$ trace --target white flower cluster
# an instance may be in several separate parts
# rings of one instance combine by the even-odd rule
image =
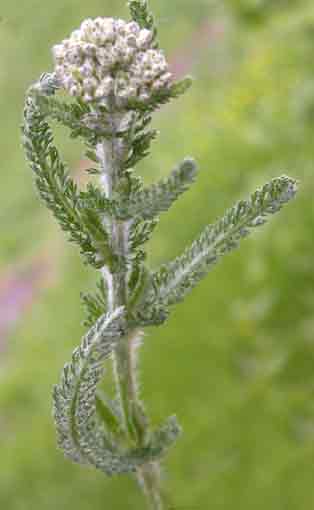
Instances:
[[[153,93],[168,88],[172,81],[167,62],[162,51],[153,48],[153,33],[149,30],[140,28],[136,22],[128,22],[118,19],[99,17],[93,20],[89,19],[84,21],[79,29],[72,32],[70,38],[53,47],[56,77],[63,87],[73,96],[82,98],[85,102],[98,101],[106,105],[110,96],[119,106],[123,105],[127,99],[136,99],[142,101],[148,100]]]

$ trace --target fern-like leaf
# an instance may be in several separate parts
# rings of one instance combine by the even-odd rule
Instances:
[[[95,139],[95,133],[84,124],[83,119],[84,115],[88,115],[89,109],[86,105],[77,102],[69,104],[54,97],[48,97],[44,95],[38,95],[38,104],[45,116],[57,121],[66,127],[70,129],[72,138],[76,138],[80,136],[89,141]]]
[[[97,284],[97,291],[94,293],[82,293],[81,296],[86,315],[86,318],[84,322],[84,326],[90,327],[106,312],[107,304],[107,288],[103,277]]]
[[[123,310],[118,309],[113,316],[103,315],[84,337],[81,346],[73,352],[71,363],[64,366],[60,384],[54,387],[53,397],[54,409],[54,416],[57,430],[58,442],[59,447],[63,450],[66,456],[76,462],[94,463],[82,440],[82,431],[80,427],[84,414],[81,409],[82,399],[81,385],[88,393],[83,397],[83,406],[87,398],[86,409],[90,412],[85,416],[90,420],[93,415],[93,404],[96,411],[95,395],[97,382],[104,372],[102,361],[110,355],[115,345],[123,333],[121,322]],[[92,431],[96,427],[95,423],[91,427]],[[94,401],[90,402],[91,394]]]
[[[62,161],[58,151],[53,142],[53,134],[50,127],[46,121],[45,116],[38,105],[39,94],[32,91],[27,97],[24,111],[23,142],[27,158],[35,175],[35,182],[41,198],[52,212],[63,230],[71,235],[69,240],[79,245],[82,254],[87,262],[97,268],[101,267],[106,263],[112,266],[115,262],[109,247],[108,237],[101,218],[90,204],[91,196],[91,190],[85,193],[79,192],[76,183],[70,177],[66,166]]]
[[[65,365],[60,384],[55,386],[53,394],[54,412],[59,447],[63,450],[65,455],[74,462],[90,464],[110,476],[116,473],[125,473],[134,471],[137,467],[145,463],[158,458],[166,451],[176,438],[180,428],[171,421],[153,435],[151,441],[147,446],[126,450],[114,441],[114,433],[108,436],[103,425],[103,420],[99,420],[99,407],[100,401],[96,396],[97,386],[104,374],[104,362],[112,353],[116,347],[124,338],[127,332],[127,326],[123,307],[117,309],[111,314],[103,314],[84,337],[80,347],[74,350],[71,363]],[[104,410],[102,405],[102,418],[106,418],[106,424],[110,428],[111,422],[104,415]],[[117,428],[117,417],[111,416],[115,423]],[[111,411],[106,407],[106,414]]]
[[[134,136],[132,143],[131,153],[130,155],[123,165],[123,169],[128,169],[133,167],[140,161],[149,155],[149,150],[152,142],[156,139],[158,132],[154,130],[149,130],[141,132]]]
[[[132,194],[127,202],[119,204],[118,208],[120,215],[124,218],[138,217],[144,220],[151,220],[155,218],[161,213],[167,211],[178,197],[187,190],[195,180],[197,172],[195,161],[193,159],[187,158],[173,170],[169,177],[158,182],[149,187]]]
[[[165,307],[181,301],[209,271],[214,264],[224,255],[237,247],[241,239],[246,237],[252,229],[264,224],[269,216],[279,211],[284,204],[294,197],[296,190],[296,182],[288,177],[283,176],[274,179],[255,192],[248,200],[239,202],[226,213],[224,217],[215,224],[207,226],[200,237],[175,260],[163,266],[153,275],[150,290],[150,298]]]
[[[32,87],[31,92],[36,98],[36,102],[44,116],[55,120],[70,129],[70,134],[71,138],[82,137],[86,143],[95,146],[99,138],[110,138],[112,135],[112,131],[108,122],[108,116],[105,107],[100,107],[97,113],[92,110],[89,105],[78,98],[72,103],[65,102],[53,96],[60,86],[54,73],[44,73],[37,84]]]

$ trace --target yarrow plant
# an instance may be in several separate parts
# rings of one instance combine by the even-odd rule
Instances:
[[[152,428],[139,396],[137,376],[137,352],[146,326],[157,326],[165,322],[173,305],[179,303],[208,272],[221,257],[232,250],[255,228],[263,224],[296,194],[295,180],[285,176],[274,179],[227,211],[222,219],[206,227],[199,237],[177,258],[155,270],[146,266],[144,245],[150,238],[159,218],[196,179],[197,169],[193,159],[187,158],[172,171],[170,176],[146,188],[133,168],[146,156],[157,133],[151,128],[152,114],[164,104],[185,93],[191,84],[191,78],[175,81],[157,41],[157,30],[146,0],[129,0],[131,21],[109,18],[88,19],[66,39],[53,48],[55,67],[52,73],[43,75],[28,91],[24,110],[23,141],[27,158],[33,171],[40,196],[70,238],[79,248],[85,262],[100,272],[97,292],[81,295],[85,306],[87,331],[78,347],[74,350],[71,361],[64,366],[60,382],[53,389],[53,408],[59,446],[72,461],[93,466],[107,475],[130,473],[135,475],[153,509],[165,509],[166,498],[162,488],[160,462],[181,431],[174,415],[158,428]],[[93,164],[88,171],[93,176],[85,189],[80,189],[70,176],[54,143],[49,120],[54,120],[69,128],[71,137],[80,138],[86,144],[86,154]],[[104,378],[106,360],[113,360],[117,396],[112,400],[102,392],[99,384]]]

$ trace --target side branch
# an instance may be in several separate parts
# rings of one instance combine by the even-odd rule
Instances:
[[[156,218],[160,213],[167,211],[180,195],[184,193],[191,185],[195,180],[197,172],[195,161],[187,157],[183,162],[176,167],[171,173],[169,177],[165,178],[149,187],[139,191],[130,196],[130,199],[124,204],[119,204],[119,213],[127,217],[139,217],[144,220]]]
[[[294,180],[285,176],[274,179],[252,194],[248,200],[239,202],[226,213],[224,217],[215,224],[207,226],[200,237],[175,260],[162,266],[158,271],[153,274],[151,286],[147,293],[147,304],[152,301],[166,307],[181,301],[209,271],[214,264],[224,255],[237,247],[241,239],[246,237],[254,228],[263,225],[267,220],[269,216],[279,211],[283,205],[295,196],[297,188]]]

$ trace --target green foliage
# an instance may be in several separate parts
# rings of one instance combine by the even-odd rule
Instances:
[[[115,211],[115,206],[113,201],[106,198],[103,192],[96,186],[91,182],[89,182],[86,187],[85,191],[80,191],[80,205],[90,210],[97,211],[102,214],[105,214],[109,216],[114,215]]]
[[[111,315],[105,314],[100,317],[83,338],[81,346],[74,350],[71,363],[65,365],[60,384],[55,386],[53,395],[54,405],[54,414],[58,437],[58,444],[68,458],[75,462],[83,464],[90,464],[110,476],[116,473],[125,473],[134,471],[140,465],[157,459],[166,451],[176,438],[180,430],[174,418],[170,418],[168,422],[152,434],[151,442],[146,447],[122,451],[118,442],[113,439],[119,426],[116,418],[100,397],[96,397],[97,385],[104,375],[104,368],[103,363],[113,352],[118,342],[121,342],[126,333],[127,326],[123,308],[118,308]],[[110,435],[106,434],[106,428],[110,430]],[[107,419],[104,427],[103,418]],[[98,420],[101,413],[102,421]]]
[[[158,182],[150,187],[140,190],[130,195],[129,200],[125,203],[119,204],[120,215],[125,218],[138,217],[145,220],[150,220],[155,218],[161,213],[167,211],[179,196],[186,191],[195,180],[197,170],[194,160],[190,159],[186,159],[172,171],[169,177]]]
[[[267,221],[267,217],[279,211],[283,205],[294,197],[296,192],[296,181],[284,176],[269,182],[252,194],[248,200],[239,202],[225,214],[223,218],[213,225],[206,227],[200,237],[178,257],[173,261],[161,267],[152,277],[152,290],[153,300],[166,307],[182,301],[188,292],[192,290],[195,286],[209,271],[223,255],[238,247],[240,240],[248,235],[252,229],[261,226]]]
[[[69,176],[64,165],[61,161],[57,150],[52,144],[52,134],[48,126],[38,108],[35,104],[33,98],[28,98],[25,110],[25,122],[23,130],[24,137],[23,142],[27,157],[36,176],[36,183],[41,197],[52,211],[60,223],[62,229],[70,233],[72,240],[81,246],[82,250],[87,251],[92,248],[89,236],[82,236],[81,231],[81,222],[76,210],[76,205],[78,201],[78,192],[76,184]]]
[[[64,126],[70,129],[70,136],[73,138],[81,137],[88,140],[94,141],[96,137],[95,132],[86,126],[82,121],[83,116],[89,115],[89,108],[81,102],[70,103],[70,104],[50,96],[46,96],[42,94],[37,94],[37,101],[41,111],[44,115],[60,123]]]
[[[95,396],[96,413],[99,419],[105,428],[106,435],[110,435],[112,442],[116,438],[123,441],[124,436],[124,432],[121,425],[122,420],[119,412],[118,407],[115,402],[111,400],[102,392],[98,390]]]
[[[145,259],[146,254],[142,249],[142,245],[149,241],[154,230],[158,223],[158,219],[142,221],[138,218],[131,222],[132,223],[129,230],[128,241],[128,250],[129,248],[128,262],[132,264],[133,261],[137,267]]]
[[[156,138],[158,134],[156,130],[146,130],[147,123],[152,120],[144,115],[144,119],[141,119],[141,124],[135,129],[135,133],[132,139],[129,156],[124,163],[123,166],[124,169],[128,169],[133,167],[140,161],[149,155],[149,151],[151,144]]]
[[[36,102],[36,96],[31,94],[27,97],[24,114],[23,142],[27,158],[35,175],[35,181],[41,198],[57,219],[62,229],[70,235],[69,240],[79,245],[82,254],[87,262],[97,268],[102,267],[105,262],[113,263],[113,259],[109,250],[107,233],[101,222],[95,210],[90,208],[88,201],[84,201],[85,195],[79,192],[76,184],[69,175],[66,167],[61,160],[57,149],[54,145],[52,132]],[[88,196],[89,200],[91,192]]]
[[[107,308],[107,289],[106,284],[103,278],[97,283],[97,290],[94,294],[90,293],[82,293],[81,298],[84,306],[86,317],[84,324],[87,327],[91,327],[105,312]]]

